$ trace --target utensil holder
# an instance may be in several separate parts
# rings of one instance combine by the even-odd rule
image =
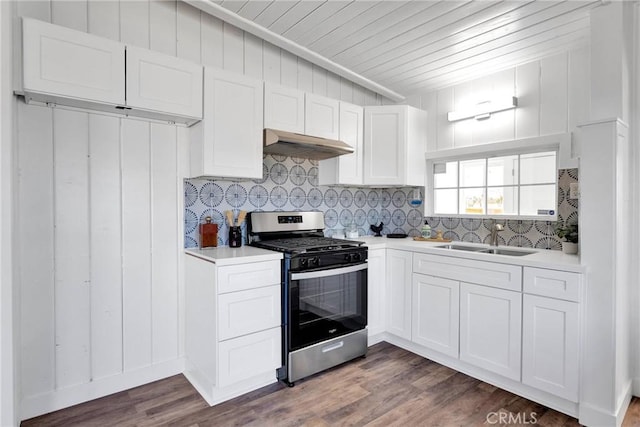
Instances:
[[[243,246],[242,245],[242,236],[241,227],[239,226],[230,226],[229,229],[229,236],[228,241],[229,247],[234,247],[234,248]]]

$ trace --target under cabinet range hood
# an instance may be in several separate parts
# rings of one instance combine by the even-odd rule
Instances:
[[[300,134],[272,129],[264,129],[264,143],[263,152],[267,154],[278,154],[288,156],[318,160],[322,160],[346,154],[350,154],[354,153],[354,149],[346,143],[341,141]]]

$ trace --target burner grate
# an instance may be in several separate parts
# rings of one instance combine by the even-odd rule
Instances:
[[[323,237],[302,237],[298,238],[276,239],[264,241],[256,242],[255,245],[265,248],[286,252],[308,252],[315,251],[332,250],[344,248],[351,248],[363,244],[361,242]]]

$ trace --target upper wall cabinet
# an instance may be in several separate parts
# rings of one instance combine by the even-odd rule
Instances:
[[[337,100],[265,82],[264,89],[264,127],[267,128],[331,139],[339,139],[339,101]]]
[[[427,118],[427,112],[405,105],[382,106],[365,107],[364,156],[364,185],[397,185],[424,186],[426,166],[424,156],[426,150]]]
[[[263,86],[262,81],[251,79],[240,75],[206,67],[205,71],[204,94],[204,117],[203,121],[191,127],[191,177],[208,176],[257,179],[262,177],[263,111]]]
[[[363,151],[364,111],[363,107],[343,102],[339,102],[339,132],[338,139],[350,145],[356,151],[353,153],[319,161],[319,174],[318,176],[320,185],[363,185]]]
[[[171,112],[184,117],[203,117],[203,70],[201,65],[188,62],[178,58],[151,51],[130,46],[127,46],[126,55],[127,70],[126,75],[126,102],[129,107],[161,112]]]
[[[121,43],[67,28],[28,18],[22,18],[22,72],[18,74],[16,93],[24,95],[26,102],[46,103],[186,124],[193,124],[202,118],[202,67],[184,60],[139,48],[128,47]]]
[[[304,92],[294,89],[280,86],[269,83],[264,83],[264,127],[267,128],[303,134],[305,133],[305,103]]]
[[[305,93],[305,134],[334,140],[339,138],[339,101],[314,94]]]

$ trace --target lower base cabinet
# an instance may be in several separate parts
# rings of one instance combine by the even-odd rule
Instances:
[[[477,285],[463,282],[460,286],[460,359],[466,362],[516,381],[520,381],[521,367],[521,338],[522,294],[517,292]]]
[[[522,383],[537,388],[574,402],[578,402],[579,392],[579,303],[532,295],[523,295],[523,332]]]
[[[281,366],[281,330],[276,328],[220,342],[218,350],[219,356],[219,387],[225,387],[258,376],[266,372],[275,372],[276,368]]]
[[[280,260],[266,261],[222,266],[190,255],[185,255],[185,276],[186,368],[185,375],[210,405],[216,404],[277,381],[276,371],[282,364]]]
[[[385,332],[385,293],[386,249],[374,249],[368,251],[367,293],[368,307],[368,324],[367,328],[369,337]]]
[[[412,265],[413,253],[400,250],[388,249],[386,255],[386,331],[405,339],[411,340],[411,296]]]
[[[435,350],[452,357],[457,358],[459,349],[458,341],[459,335],[459,282],[448,279],[413,273],[412,300],[412,341],[428,348]]]

